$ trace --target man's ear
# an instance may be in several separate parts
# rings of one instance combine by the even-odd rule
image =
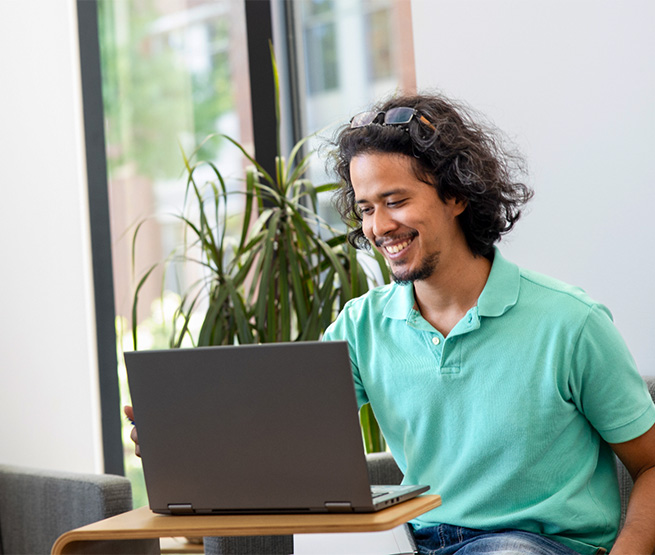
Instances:
[[[456,217],[462,214],[468,205],[468,201],[463,199],[457,199],[454,197],[450,197],[452,198],[447,199],[446,204],[452,209],[454,217]]]

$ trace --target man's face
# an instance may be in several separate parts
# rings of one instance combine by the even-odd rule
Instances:
[[[464,245],[463,234],[456,218],[464,209],[464,205],[451,200],[444,202],[440,199],[435,188],[417,179],[412,166],[412,159],[404,154],[368,153],[354,157],[350,164],[350,174],[357,205],[362,215],[362,229],[366,237],[388,261],[394,280],[401,282],[410,282],[427,279],[434,275],[438,264]]]

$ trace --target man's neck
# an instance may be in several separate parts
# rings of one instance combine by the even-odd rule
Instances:
[[[469,252],[454,261],[446,267],[441,267],[428,279],[414,282],[414,293],[417,307],[424,319],[444,335],[447,336],[453,328],[476,303],[487,281],[491,268],[491,263],[487,258],[480,256],[475,256]]]

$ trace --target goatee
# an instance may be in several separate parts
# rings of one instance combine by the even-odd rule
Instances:
[[[434,273],[439,261],[440,253],[437,252],[425,257],[418,268],[404,272],[395,272],[390,268],[391,275],[395,282],[401,285],[408,285],[416,281],[427,279]]]

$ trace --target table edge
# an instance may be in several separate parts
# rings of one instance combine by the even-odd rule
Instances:
[[[149,539],[190,535],[199,536],[285,535],[297,533],[370,532],[389,530],[441,505],[441,498],[437,495],[422,495],[392,507],[373,513],[341,513],[302,515],[253,515],[269,517],[318,517],[315,523],[269,525],[242,527],[233,525],[220,530],[211,526],[195,527],[188,529],[180,526],[190,518],[202,518],[202,516],[171,516],[152,513],[148,507],[141,507],[64,533],[53,544],[52,555],[64,554],[66,545],[77,542],[136,539]],[[165,530],[160,528],[107,528],[107,523],[136,515],[144,519],[144,523],[151,518],[175,519],[179,521],[177,526],[172,526]],[[343,517],[350,517],[354,522],[348,523],[344,528]],[[234,515],[222,515],[215,518],[229,517]],[[246,530],[253,533],[245,534]]]

